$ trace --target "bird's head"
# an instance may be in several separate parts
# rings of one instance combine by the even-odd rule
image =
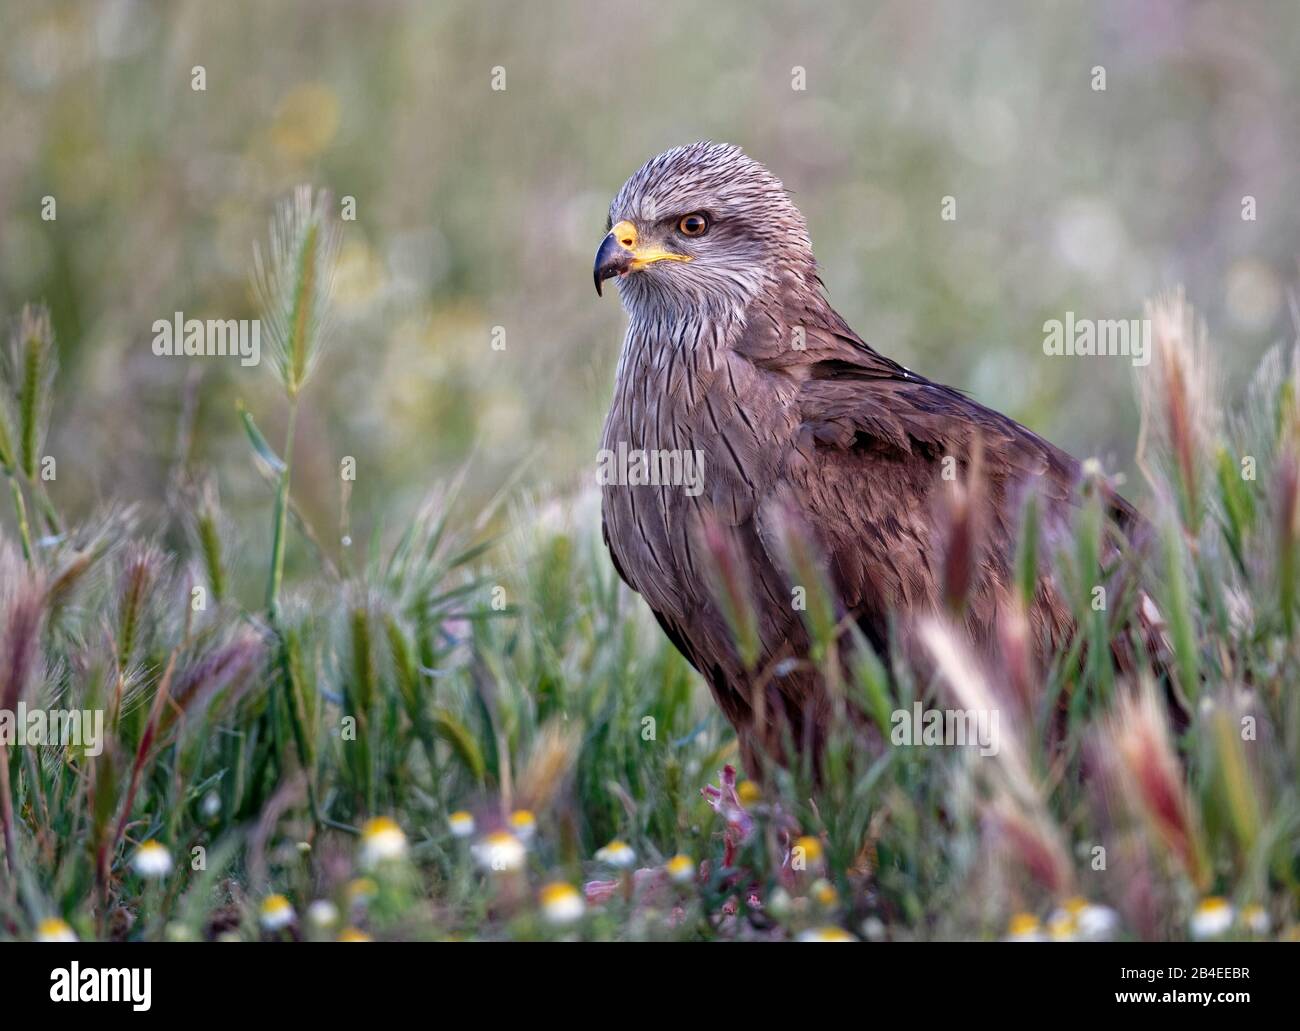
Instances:
[[[786,276],[810,277],[815,267],[805,221],[788,196],[781,181],[733,145],[703,142],[671,149],[650,160],[627,180],[610,206],[608,231],[597,253],[593,272],[598,294],[605,280],[616,277],[625,306],[634,314],[667,308],[741,311],[764,286]]]

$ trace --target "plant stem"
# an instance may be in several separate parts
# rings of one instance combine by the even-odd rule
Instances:
[[[13,500],[23,555],[28,565],[32,565],[33,560],[29,521],[26,504],[19,483],[13,475],[9,475],[8,479]]]
[[[0,743],[0,821],[2,825],[7,867],[11,877],[16,873],[17,866],[16,843],[14,829],[14,818],[9,771],[9,755],[7,746]]]
[[[290,395],[285,445],[283,451],[283,468],[278,486],[275,507],[271,566],[266,603],[270,624],[276,635],[279,658],[296,748],[305,772],[310,807],[314,821],[319,825],[321,817],[308,759],[305,731],[300,713],[288,645],[280,620],[279,595],[282,582],[289,507],[292,461],[298,406],[298,396],[296,392]]]
[[[266,606],[273,623],[278,622],[279,606],[279,595],[283,574],[292,461],[298,402],[297,394],[290,397],[288,420],[283,458],[284,466],[277,491],[274,519],[271,568],[267,591]]]

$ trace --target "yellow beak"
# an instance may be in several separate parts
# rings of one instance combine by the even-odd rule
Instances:
[[[598,295],[602,293],[602,282],[617,275],[625,275],[661,261],[687,262],[693,259],[689,256],[652,245],[639,246],[637,229],[630,221],[622,221],[613,227],[600,246],[594,264],[594,281]]]

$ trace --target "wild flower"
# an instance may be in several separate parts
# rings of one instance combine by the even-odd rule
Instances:
[[[626,843],[618,839],[614,839],[596,851],[595,858],[602,863],[620,869],[628,869],[635,863],[636,855],[633,849]]]
[[[53,917],[44,919],[37,925],[36,938],[37,942],[70,943],[78,941],[78,937],[70,925],[61,918]]]
[[[1267,911],[1261,904],[1253,903],[1242,907],[1238,917],[1242,926],[1252,934],[1261,935],[1267,934],[1271,929],[1271,922]]]
[[[513,834],[503,830],[490,833],[473,846],[472,852],[480,867],[487,872],[506,873],[520,870],[524,864],[527,852],[525,845]]]
[[[840,927],[832,925],[826,925],[807,929],[799,933],[797,940],[801,942],[854,942],[858,940],[852,933]]]
[[[1068,899],[1052,913],[1047,922],[1048,933],[1054,939],[1097,941],[1108,941],[1117,933],[1119,926],[1118,914],[1108,907],[1091,903],[1077,896]]]
[[[355,907],[364,907],[378,895],[379,891],[378,883],[368,875],[350,880],[345,888],[345,894],[349,904]]]
[[[688,856],[680,853],[670,858],[664,865],[665,872],[673,883],[682,884],[691,882],[694,878],[696,870],[695,862]]]
[[[835,907],[839,900],[839,895],[834,885],[824,878],[819,878],[810,886],[809,895],[824,909],[830,909]]]
[[[281,894],[272,894],[264,899],[259,909],[259,922],[264,930],[274,932],[290,926],[295,921],[295,914],[292,906],[287,898]]]
[[[368,821],[362,829],[361,842],[361,863],[364,868],[371,869],[383,863],[397,861],[405,858],[408,853],[408,845],[406,836],[396,822],[388,817],[377,817]]]
[[[158,842],[150,840],[143,843],[135,854],[132,865],[137,874],[146,879],[161,879],[169,875],[173,868],[173,860],[166,848]]]
[[[805,835],[795,839],[790,852],[790,863],[793,870],[800,871],[814,871],[822,868],[824,856],[824,850],[820,839],[810,835]]]
[[[453,837],[461,839],[471,837],[475,832],[475,822],[473,816],[467,811],[462,810],[451,813],[448,819],[448,827]]]
[[[327,899],[317,899],[310,903],[306,911],[306,920],[314,928],[318,930],[327,930],[336,926],[340,918],[338,907],[331,901]]]
[[[525,844],[529,843],[535,834],[537,827],[536,818],[532,811],[524,809],[513,810],[509,817],[508,822],[511,831]]]
[[[548,922],[556,926],[568,926],[581,919],[585,911],[585,904],[582,893],[566,882],[553,882],[544,886],[539,893],[539,902],[543,915]]]
[[[1046,941],[1047,937],[1044,933],[1038,918],[1028,913],[1021,912],[1014,915],[1009,922],[1005,938],[1008,941]]]
[[[1230,932],[1235,920],[1235,911],[1229,902],[1222,897],[1213,896],[1202,899],[1194,911],[1189,923],[1189,932],[1194,939],[1202,940],[1220,937]]]

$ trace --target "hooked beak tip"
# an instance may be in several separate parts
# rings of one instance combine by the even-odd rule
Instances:
[[[621,244],[612,231],[604,238],[595,258],[593,270],[593,279],[598,296],[603,296],[602,282],[631,270],[634,254]]]

